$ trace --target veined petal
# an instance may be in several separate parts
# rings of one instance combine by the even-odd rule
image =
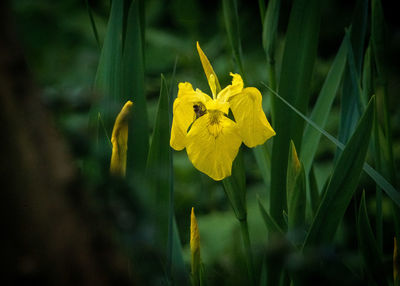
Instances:
[[[126,172],[127,149],[128,133],[128,118],[133,104],[131,101],[127,101],[116,118],[113,129],[112,134],[111,140],[112,146],[112,153],[110,167],[110,173],[113,175],[124,177]]]
[[[232,77],[232,84],[224,88],[217,96],[217,100],[223,102],[227,102],[232,97],[236,95],[242,91],[243,89],[243,81],[240,75],[231,73],[230,74]]]
[[[183,83],[179,83],[178,90],[178,95],[174,102],[173,107],[173,120],[172,124],[170,142],[170,146],[176,150],[181,150],[185,148],[186,144],[185,142],[186,138],[187,130],[195,118],[195,113],[193,107],[194,104],[199,103],[203,104],[205,106],[206,102],[212,99],[206,94],[197,89],[194,92],[192,85],[187,82]]]
[[[195,168],[211,177],[213,180],[221,180],[231,175],[232,164],[237,154],[242,141],[237,129],[236,123],[221,114],[214,113],[208,113],[197,119],[193,124],[187,136],[187,143],[186,148],[188,156]]]
[[[276,134],[269,123],[262,108],[262,96],[258,89],[253,87],[249,87],[242,90],[243,91],[235,96],[229,98],[230,107],[235,118],[241,136],[245,145],[249,147],[254,147],[263,143]]]
[[[202,50],[198,42],[197,43],[197,48],[200,58],[205,74],[209,83],[211,89],[214,94],[214,91],[217,95],[221,90],[221,87],[218,78],[213,69],[208,59]],[[211,76],[211,74],[214,78],[213,80]]]

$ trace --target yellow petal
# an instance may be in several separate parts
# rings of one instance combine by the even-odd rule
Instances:
[[[213,69],[208,59],[202,50],[198,42],[197,43],[197,48],[200,58],[203,68],[213,94],[217,94],[221,91],[221,87],[219,83],[218,78]]]
[[[180,83],[178,87],[178,95],[174,102],[173,107],[173,120],[172,124],[170,142],[170,146],[176,150],[180,150],[184,149],[186,145],[185,141],[188,128],[195,118],[195,113],[193,107],[194,103],[202,103],[205,107],[206,101],[212,100],[209,96],[203,93],[198,89],[194,92],[192,85],[186,82],[187,83]]]
[[[111,142],[113,147],[112,152],[110,168],[110,173],[114,175],[124,177],[126,172],[127,147],[128,135],[128,118],[133,104],[131,101],[127,101],[116,118],[112,133]]]
[[[199,118],[194,122],[187,136],[187,143],[186,147],[188,156],[195,168],[204,173],[216,181],[221,180],[231,175],[232,163],[237,154],[242,141],[237,129],[236,123],[226,117],[219,111],[210,112]]]
[[[240,75],[231,73],[230,74],[232,77],[232,84],[226,87],[219,93],[217,97],[218,101],[225,102],[229,101],[230,98],[240,93],[243,89],[243,81]]]
[[[224,113],[224,114],[228,114],[229,110],[229,103],[227,102],[221,102],[217,100],[209,100],[211,101],[206,102],[206,106],[205,106],[207,110],[218,110]]]
[[[242,90],[242,92],[234,96],[229,99],[230,107],[235,118],[235,120],[238,125],[239,132],[245,145],[249,147],[254,147],[261,144],[276,134],[269,123],[262,108],[262,96],[258,89],[253,87],[249,87]]]

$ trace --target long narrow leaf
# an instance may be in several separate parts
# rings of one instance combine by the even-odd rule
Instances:
[[[387,180],[367,163],[364,163],[363,169],[385,192],[393,201],[396,205],[400,207],[400,192],[393,187]],[[322,134],[339,148],[344,151],[345,146],[334,137],[330,134],[321,128],[284,99],[278,94],[268,87],[267,85],[263,84],[266,87],[271,91],[273,95],[280,99],[283,102],[293,111],[306,122],[312,126]]]
[[[311,212],[312,216],[315,216],[316,213],[320,202],[320,193],[319,193],[315,174],[314,169],[311,169],[310,173],[309,174],[309,190],[310,204]]]
[[[286,234],[284,232],[271,216],[268,213],[265,209],[259,197],[257,198],[260,211],[268,231],[274,233],[279,233],[282,235]]]
[[[91,125],[98,125],[98,115],[100,113],[106,132],[111,133],[113,122],[119,110],[127,98],[122,98],[121,87],[121,71],[122,49],[123,17],[123,0],[117,0],[112,2],[110,15],[104,40],[94,84],[95,90],[100,96],[98,102],[95,103],[91,110],[90,119]],[[100,138],[104,139],[105,135],[101,132],[99,132]]]
[[[168,227],[168,212],[170,203],[169,190],[173,176],[170,162],[171,158],[170,154],[171,150],[169,146],[169,140],[170,136],[169,132],[170,128],[169,123],[169,107],[168,92],[164,77],[161,75],[161,86],[154,129],[150,149],[148,155],[146,171],[146,176],[152,188],[152,198],[155,204],[159,221],[159,236],[163,241],[162,245],[167,246],[166,242]]]
[[[287,196],[288,218],[288,230],[293,231],[296,236],[297,237],[301,236],[300,231],[305,224],[306,198],[306,182],[304,168],[302,164],[299,160],[297,154],[293,141],[291,141],[288,160],[287,177]]]
[[[262,42],[263,46],[267,59],[267,64],[268,82],[272,89],[276,90],[277,83],[276,76],[276,62],[275,58],[276,52],[276,45],[277,41],[278,27],[280,7],[280,0],[273,0],[268,2],[268,5],[263,24],[262,38]],[[270,97],[271,107],[271,114],[272,122],[275,122],[275,113],[273,101],[273,97]]]
[[[384,272],[385,268],[382,262],[376,242],[372,231],[367,212],[366,204],[365,199],[365,192],[363,192],[360,206],[358,216],[357,227],[358,239],[362,256],[363,256],[366,269],[366,273],[368,277],[377,283],[377,285],[387,285],[386,275],[384,275],[385,271]]]
[[[287,33],[282,65],[279,87],[279,91],[282,97],[292,104],[302,112],[305,112],[308,105],[310,82],[317,50],[319,30],[320,14],[320,9],[321,1],[313,0],[309,1],[305,0],[295,0],[291,11]],[[270,211],[271,216],[276,220],[279,225],[283,226],[282,210],[286,209],[286,198],[285,194],[286,186],[286,179],[284,174],[286,174],[289,145],[291,138],[301,153],[301,137],[303,132],[304,122],[297,119],[285,104],[279,101],[274,101],[273,107],[275,114],[275,120],[273,124],[277,134],[274,138],[272,153],[271,180]]]
[[[348,66],[346,70],[343,85],[343,90],[341,100],[341,112],[339,134],[339,141],[346,143],[353,131],[361,114],[360,105],[357,87],[354,83]],[[368,4],[368,0],[358,0],[355,7],[354,12],[350,38],[352,49],[353,49],[355,66],[357,74],[360,76],[366,30],[367,24]],[[338,153],[340,153],[340,149]]]
[[[233,55],[239,68],[241,74],[246,83],[246,77],[244,71],[242,57],[242,51],[240,38],[238,18],[237,1],[235,0],[222,0],[223,7],[223,11],[226,29],[227,29],[228,38],[233,52]]]
[[[156,217],[157,225],[157,236],[161,249],[166,249],[167,265],[167,275],[175,280],[185,279],[185,270],[183,266],[183,261],[178,231],[175,225],[175,218],[173,212],[173,176],[171,148],[169,147],[170,129],[170,111],[169,96],[170,96],[164,76],[161,76],[161,87],[154,129],[150,148],[147,161],[146,174],[152,193],[153,209]]]
[[[358,124],[356,130],[343,151],[336,165],[326,191],[317,212],[309,231],[304,246],[305,247],[327,243],[331,241],[356,189],[362,170],[369,144],[372,129],[374,113],[374,98],[372,98],[366,110]]]
[[[332,104],[337,93],[340,85],[346,62],[347,54],[347,46],[344,39],[335,58],[321,90],[316,103],[310,116],[310,119],[323,129],[325,127]],[[320,140],[321,134],[309,125],[308,124],[305,128],[302,140],[302,150],[300,154],[300,158],[304,165],[306,175],[308,175]]]
[[[147,154],[149,147],[148,138],[149,134],[148,127],[148,119],[144,85],[144,64],[142,46],[142,30],[145,28],[141,26],[139,0],[136,0],[131,3],[126,24],[126,31],[123,54],[123,72],[122,83],[123,97],[131,99],[135,105],[129,128],[130,139],[128,143],[128,172],[132,175],[138,176],[142,175],[146,165]]]

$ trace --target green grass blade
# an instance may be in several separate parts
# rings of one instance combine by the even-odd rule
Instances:
[[[397,175],[395,165],[395,161],[393,151],[393,144],[392,131],[389,112],[388,89],[387,63],[388,59],[387,57],[386,28],[381,0],[372,0],[371,9],[371,39],[373,54],[375,61],[377,73],[374,79],[374,89],[377,99],[377,117],[376,122],[377,136],[376,140],[378,144],[376,151],[376,154],[380,153],[376,160],[379,160],[380,168],[377,169],[393,184],[398,187]],[[400,207],[394,205],[393,207],[395,230],[400,229],[399,219],[397,219],[400,215]],[[377,187],[377,199],[379,202],[380,189]],[[400,238],[397,232],[397,241],[400,241]]]
[[[400,192],[393,187],[384,177],[375,170],[368,164],[366,164],[368,163],[364,164],[363,170],[377,183],[379,187],[381,187],[385,192],[393,201],[399,208],[400,206]]]
[[[270,155],[267,149],[267,147],[265,143],[264,145],[258,146],[254,148],[253,149],[254,156],[256,160],[256,162],[262,176],[265,186],[268,187],[270,186],[270,163],[271,165],[270,159]]]
[[[253,258],[248,228],[247,218],[246,195],[246,180],[244,168],[243,163],[242,151],[240,151],[233,163],[232,170],[232,175],[226,178],[222,181],[225,192],[234,211],[236,217],[240,224],[241,228],[242,239],[243,243],[250,285],[255,285],[254,266]]]
[[[357,69],[356,64],[355,57],[352,45],[350,39],[350,33],[347,29],[345,34],[349,36],[345,37],[345,41],[347,45],[347,50],[348,50],[347,54],[348,72],[353,90],[353,95],[356,100],[357,105],[357,109],[360,113],[360,114],[364,111],[366,103],[367,102],[363,100],[362,93],[363,93],[361,89],[360,82],[360,73]]]
[[[164,240],[162,243],[163,247],[167,245],[168,223],[170,200],[170,194],[171,180],[173,179],[173,175],[171,167],[171,154],[170,156],[171,149],[169,145],[170,132],[169,115],[169,109],[168,90],[166,85],[165,78],[161,75],[161,86],[154,129],[147,161],[146,172],[146,176],[152,189],[152,199],[155,203],[155,208],[159,223],[158,232],[159,230],[159,239]]]
[[[305,112],[308,105],[310,83],[317,51],[320,19],[320,1],[314,0],[309,1],[305,0],[295,0],[293,4],[289,20],[280,78],[279,89],[281,96],[291,103],[302,112]],[[271,216],[276,220],[279,225],[283,225],[282,211],[286,208],[286,174],[289,145],[290,140],[292,139],[301,153],[301,139],[303,131],[304,122],[298,120],[285,104],[279,101],[274,101],[273,107],[275,114],[275,118],[273,126],[277,133],[274,139],[272,152],[270,210]]]
[[[372,68],[372,60],[373,58],[371,44],[369,44],[365,52],[364,59],[362,76],[361,81],[362,79],[362,97],[364,101],[371,97],[374,93],[373,89]]]
[[[385,268],[382,261],[369,220],[366,205],[365,196],[365,192],[363,192],[360,206],[358,214],[357,229],[358,238],[360,250],[364,260],[365,267],[366,273],[369,279],[375,281],[376,285],[388,285],[386,278],[385,272]]]
[[[235,60],[238,65],[239,70],[245,82],[246,82],[246,79],[243,66],[242,57],[242,51],[240,38],[238,17],[237,2],[236,0],[222,0],[224,19],[229,41]]]
[[[144,63],[142,45],[142,32],[145,28],[141,26],[139,0],[134,0],[129,7],[128,17],[126,23],[126,31],[123,54],[123,61],[122,66],[123,70],[122,83],[122,90],[124,99],[132,99],[134,106],[129,126],[130,139],[128,143],[128,151],[127,175],[140,176],[145,169],[149,147],[148,138],[149,134],[148,127],[148,119],[146,102],[144,84]]]
[[[261,22],[263,25],[265,13],[265,0],[260,0],[258,1],[259,5],[259,9],[261,18]]]
[[[292,233],[295,237],[295,244],[299,244],[297,242],[302,235],[301,230],[305,224],[306,200],[306,182],[304,168],[297,156],[296,150],[293,141],[291,141],[290,146],[288,159],[287,178],[287,197],[288,219],[288,228]]]
[[[170,131],[170,113],[172,112],[170,108],[170,95],[165,78],[161,74],[161,84],[160,95],[158,103],[154,129],[147,160],[146,172],[146,176],[152,191],[150,200],[154,203],[152,207],[157,224],[157,236],[161,249],[166,250],[167,264],[167,275],[174,280],[179,279],[185,279],[184,275],[185,271],[183,263],[182,252],[179,238],[175,224],[173,197],[174,186],[173,181],[172,152],[169,145]]]
[[[363,97],[366,98],[373,94],[372,64],[372,50],[371,43],[368,47],[364,57],[363,74]],[[382,204],[382,189],[378,186],[376,186],[376,190],[375,203],[376,207],[375,226],[377,243],[380,253],[382,253],[383,245],[383,227]],[[384,146],[381,146],[381,142],[380,125],[378,121],[377,111],[379,107],[376,100],[373,137],[373,145],[372,145],[375,167],[378,171],[382,172],[381,159],[381,151]]]
[[[396,205],[400,207],[400,192],[393,187],[383,176],[374,169],[366,162],[363,167],[364,172],[366,172],[385,192],[392,200]],[[268,87],[267,85],[263,84],[266,87],[272,92],[272,94],[278,98],[284,103],[293,111],[306,122],[312,126],[322,134],[339,148],[339,149],[344,150],[345,146],[334,137],[330,134],[321,128],[316,124],[308,118],[293,106],[278,94]]]
[[[285,235],[285,233],[282,229],[276,222],[268,213],[265,209],[259,197],[257,197],[259,207],[260,211],[261,214],[268,231],[272,233],[279,233],[283,235]]]
[[[346,143],[353,131],[361,114],[359,98],[357,87],[354,83],[348,66],[347,66],[344,78],[342,95],[341,100],[341,112],[339,134],[339,141]],[[354,61],[357,74],[360,75],[364,46],[367,23],[368,7],[368,0],[358,0],[354,12],[350,38],[352,48],[354,55]]]
[[[227,196],[232,207],[236,217],[239,221],[247,219],[246,196],[246,188],[245,173],[243,165],[243,159],[242,152],[240,149],[239,152],[233,163],[232,168],[232,175],[226,178],[222,181],[225,192]]]
[[[172,254],[172,278],[175,285],[189,285],[190,278],[189,277],[186,266],[183,259],[183,255],[182,244],[180,239],[179,232],[176,222],[175,217],[173,220],[173,230],[172,232],[173,236],[172,243],[173,241]]]
[[[100,57],[94,84],[95,90],[100,96],[99,100],[91,110],[90,119],[91,122],[97,124],[98,114],[100,114],[108,134],[111,134],[112,128],[115,118],[123,104],[125,103],[121,97],[121,71],[122,49],[123,15],[123,0],[117,0],[112,2],[110,15]],[[100,132],[99,135],[102,140],[105,136]]]
[[[339,89],[346,63],[347,55],[347,46],[344,39],[334,60],[319,94],[317,101],[310,116],[310,119],[322,128],[324,128],[335,97]],[[319,143],[322,134],[320,133],[309,125],[308,124],[305,128],[302,140],[302,149],[300,155],[300,160],[303,162],[306,174],[307,175],[309,174]]]
[[[356,189],[362,170],[369,144],[372,129],[374,114],[374,97],[369,103],[365,112],[361,118],[353,135],[346,146],[338,160],[327,188],[307,236],[304,247],[328,243],[332,240],[336,232],[338,226],[345,212]]]
[[[309,192],[310,210],[311,216],[314,217],[317,211],[318,207],[320,203],[320,195],[317,184],[316,176],[313,167],[310,171],[309,176]]]
[[[95,37],[96,42],[99,48],[100,49],[101,49],[101,45],[100,42],[96,25],[94,19],[91,7],[90,6],[88,0],[85,0],[85,2],[87,9],[91,24],[93,32],[93,33]]]
[[[373,57],[375,60],[377,70],[375,82],[375,93],[377,97],[378,105],[381,107],[377,109],[378,121],[383,127],[384,135],[384,144],[382,144],[388,156],[383,156],[384,161],[384,165],[388,167],[387,173],[386,177],[393,183],[395,183],[397,179],[394,161],[392,135],[389,112],[387,73],[386,69],[387,63],[386,52],[385,48],[386,44],[385,29],[385,24],[381,1],[377,0],[372,0],[371,41],[373,49]]]
[[[280,0],[272,0],[268,2],[268,6],[264,18],[262,36],[262,42],[264,50],[267,56],[268,64],[274,64],[275,60],[276,43],[277,37],[277,31],[279,19],[280,4]]]
[[[383,77],[386,83],[386,60],[385,55],[386,51],[385,47],[386,45],[385,24],[383,11],[381,1],[379,0],[371,0],[371,42],[373,47],[376,65],[378,74]]]
[[[280,5],[280,0],[272,0],[268,2],[267,12],[266,10],[263,22],[262,41],[263,46],[267,59],[268,84],[272,87],[273,90],[276,90],[277,83],[276,82],[276,68],[275,61],[276,47],[278,28]],[[273,97],[270,97],[271,105],[271,117],[273,123],[275,120],[275,114],[274,110]]]

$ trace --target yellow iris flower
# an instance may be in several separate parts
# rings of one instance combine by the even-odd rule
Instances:
[[[232,164],[242,142],[249,147],[253,147],[263,144],[266,140],[275,135],[274,131],[268,121],[262,108],[262,96],[259,90],[253,87],[244,88],[243,80],[239,74],[230,73],[233,82],[222,90],[217,77],[209,61],[197,42],[197,48],[212,94],[212,98],[198,89],[194,90],[190,82],[179,83],[178,95],[173,104],[173,120],[171,132],[170,145],[174,150],[181,150],[186,149],[189,158],[195,168],[217,181],[225,178],[231,175]],[[234,121],[227,117],[230,109],[234,117]]]

